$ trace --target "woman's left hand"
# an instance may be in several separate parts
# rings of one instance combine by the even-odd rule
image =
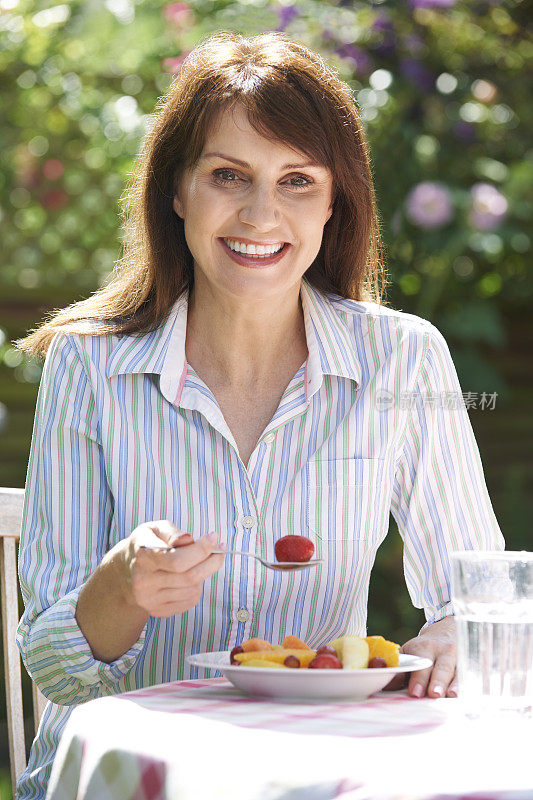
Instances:
[[[394,690],[402,688],[408,685],[408,694],[413,697],[422,697],[426,695],[432,698],[457,697],[456,660],[456,638],[454,616],[449,616],[430,625],[417,636],[405,643],[400,649],[401,653],[431,658],[433,662],[432,666],[427,669],[396,676],[385,689]]]

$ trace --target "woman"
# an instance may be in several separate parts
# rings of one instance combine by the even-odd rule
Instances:
[[[479,455],[463,403],[452,411],[426,397],[461,392],[447,345],[429,321],[381,305],[378,225],[365,139],[350,91],[316,54],[276,33],[249,39],[223,32],[206,40],[190,54],[161,105],[143,147],[131,187],[125,255],[113,281],[93,297],[62,312],[22,342],[27,351],[48,353],[39,394],[29,467],[19,573],[26,608],[19,630],[19,644],[28,670],[50,701],[19,787],[19,798],[42,798],[57,743],[72,705],[102,695],[199,674],[184,661],[187,653],[228,649],[251,635],[278,641],[291,632],[316,646],[348,631],[364,635],[369,577],[376,551],[386,534],[391,510],[405,543],[405,578],[414,604],[425,609],[427,625],[403,650],[433,658],[434,668],[411,675],[408,691],[414,696],[454,694],[455,653],[449,590],[449,551],[460,548],[500,548],[504,545],[486,490]],[[271,572],[244,558],[213,554],[217,542],[272,558],[275,540],[289,532],[310,536],[325,567],[293,574]]]

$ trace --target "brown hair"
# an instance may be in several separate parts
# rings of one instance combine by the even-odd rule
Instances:
[[[320,252],[305,274],[308,281],[318,289],[352,299],[382,302],[384,269],[376,206],[367,146],[351,90],[317,53],[275,31],[249,38],[225,30],[208,37],[189,53],[165,96],[159,100],[128,186],[122,197],[121,216],[125,233],[122,256],[116,263],[112,279],[90,297],[54,313],[47,321],[16,344],[33,355],[45,354],[54,334],[63,329],[76,333],[135,334],[158,326],[179,296],[193,285],[193,260],[185,240],[183,220],[173,211],[172,200],[183,169],[195,165],[202,152],[210,126],[220,111],[237,103],[244,105],[251,126],[263,136],[285,143],[329,168],[333,176],[334,198],[332,215],[325,225]]]

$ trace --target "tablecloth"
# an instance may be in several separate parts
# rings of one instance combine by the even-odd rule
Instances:
[[[365,701],[308,702],[264,699],[245,696],[222,678],[171,683],[88,702],[74,709],[59,745],[46,800],[331,800],[533,800],[533,720],[514,716],[484,720],[467,720],[457,699],[413,699],[405,692],[379,693]]]

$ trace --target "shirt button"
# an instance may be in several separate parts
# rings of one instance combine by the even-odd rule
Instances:
[[[263,440],[266,445],[268,445],[272,444],[275,439],[275,435],[274,433],[270,433],[265,436]]]
[[[248,621],[250,615],[247,609],[243,607],[244,608],[239,608],[236,614],[237,619],[238,621],[243,623]]]
[[[244,528],[249,529],[255,524],[255,519],[251,516],[244,516],[242,519],[242,524]]]

